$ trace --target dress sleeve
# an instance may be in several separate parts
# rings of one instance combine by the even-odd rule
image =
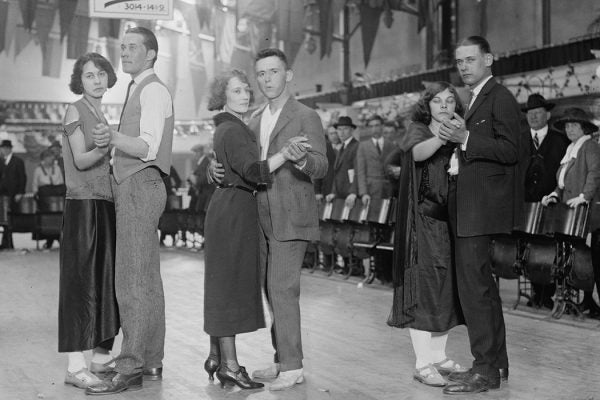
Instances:
[[[434,136],[427,126],[422,123],[418,122],[412,122],[409,126],[406,134],[401,142],[399,146],[402,151],[407,152],[413,148],[416,145]]]
[[[232,170],[244,180],[256,184],[266,184],[271,183],[272,179],[269,169],[268,160],[259,161],[258,147],[250,132],[235,123],[223,123],[224,135],[223,135],[225,155]]]
[[[79,119],[78,121],[75,121],[66,125],[64,125],[64,131],[66,136],[68,137],[72,135],[79,126],[83,131],[82,124],[82,123]]]

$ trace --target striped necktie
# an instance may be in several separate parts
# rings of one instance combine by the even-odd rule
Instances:
[[[534,134],[533,141],[536,151],[539,147],[540,143],[539,139],[538,134],[536,131]]]
[[[120,118],[119,123],[117,130],[120,131],[120,128],[123,116],[129,97],[131,88],[135,81],[132,79],[128,85],[128,86],[125,99],[123,106],[122,111]]]

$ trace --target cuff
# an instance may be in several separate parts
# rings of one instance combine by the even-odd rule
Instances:
[[[464,143],[461,144],[460,147],[462,151],[466,151],[467,147],[467,145],[469,137],[469,131],[467,130],[466,132],[467,136],[464,142]]]

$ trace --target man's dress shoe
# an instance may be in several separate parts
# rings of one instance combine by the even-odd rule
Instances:
[[[472,373],[473,372],[469,369],[468,371],[462,372],[453,372],[449,374],[447,378],[449,381],[456,382],[462,382],[469,378]],[[499,373],[501,381],[508,381],[509,373],[509,369],[507,368],[500,368]]]
[[[500,377],[494,378],[482,375],[478,373],[472,373],[468,378],[461,382],[454,383],[447,386],[443,389],[443,393],[452,395],[456,394],[475,393],[484,392],[492,389],[496,389],[500,387]]]
[[[119,393],[128,390],[134,391],[142,389],[143,385],[143,372],[137,372],[139,373],[127,374],[118,373],[111,379],[107,379],[96,385],[88,387],[84,392],[88,395],[106,395]]]
[[[156,368],[144,368],[143,370],[143,374],[144,378],[148,380],[155,381],[162,380],[162,373],[163,369],[162,367],[158,367]]]

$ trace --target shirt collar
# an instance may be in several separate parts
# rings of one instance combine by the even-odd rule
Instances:
[[[537,133],[538,134],[538,138],[540,141],[541,143],[542,138],[546,136],[548,131],[548,124],[540,129],[536,130],[530,129],[530,130],[532,137]]]
[[[137,86],[140,83],[147,77],[154,74],[154,72],[153,68],[149,68],[140,73],[139,75],[132,79]]]
[[[480,92],[485,84],[492,78],[493,78],[493,75],[491,75],[486,78],[485,78],[478,84],[475,87],[471,88],[471,92],[473,93],[473,99],[477,97]]]
[[[12,157],[13,153],[12,152],[7,155],[9,156],[6,156],[5,161],[6,166],[10,161]]]
[[[352,140],[353,140],[353,136],[351,135],[348,139],[343,142],[343,146],[345,149]]]

